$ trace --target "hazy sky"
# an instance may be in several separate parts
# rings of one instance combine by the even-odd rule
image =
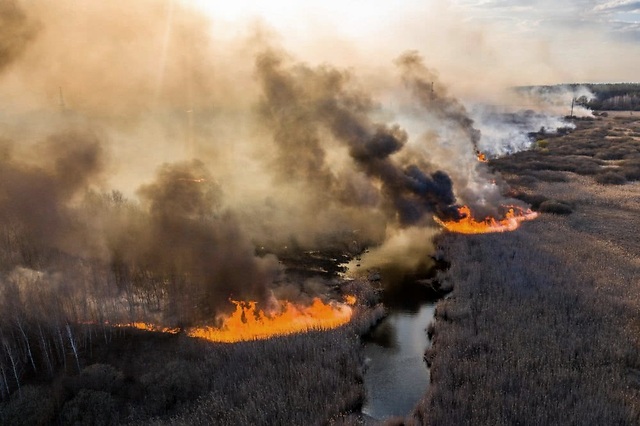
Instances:
[[[352,0],[270,0],[244,0],[228,1],[190,0],[210,16],[217,32],[240,32],[250,20],[261,22],[284,38],[283,44],[300,56],[313,52],[309,57],[325,59],[339,62],[374,57],[382,61],[408,49],[418,49],[433,67],[441,71],[444,79],[459,81],[471,77],[485,82],[497,76],[507,84],[528,84],[574,82],[640,81],[640,1],[616,0],[605,2],[586,0],[557,1],[553,0],[470,0],[445,1],[435,0],[372,1]]]

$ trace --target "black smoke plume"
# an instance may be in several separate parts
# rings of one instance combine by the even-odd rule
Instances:
[[[332,149],[332,143],[347,148],[349,156],[355,169],[366,176],[373,186],[379,183],[382,208],[391,222],[397,222],[403,226],[420,223],[429,214],[436,214],[446,218],[457,217],[452,182],[445,172],[438,170],[430,172],[422,169],[412,162],[397,159],[393,156],[400,152],[407,141],[407,133],[397,125],[386,125],[370,119],[375,110],[375,105],[368,95],[349,86],[349,74],[326,66],[314,68],[301,64],[286,67],[282,57],[272,50],[258,56],[257,68],[264,94],[262,108],[263,116],[274,129],[274,140],[277,146],[280,170],[291,179],[301,177],[320,187],[333,198],[341,200],[345,203],[354,202],[359,197],[345,197],[339,194],[343,185],[331,171],[326,163],[327,150]]]
[[[54,134],[33,148],[38,152],[38,157],[22,158],[15,142],[7,140],[0,142],[0,218],[5,230],[14,236],[18,234],[22,236],[22,251],[27,257],[25,266],[38,267],[35,254],[50,249],[64,250],[74,254],[84,252],[77,242],[83,239],[83,230],[76,225],[77,220],[73,207],[74,198],[82,194],[94,180],[98,179],[104,168],[104,152],[99,138],[91,131],[71,130]],[[8,263],[1,266],[4,271],[12,265]]]
[[[245,237],[241,224],[232,213],[221,208],[222,191],[202,162],[194,161],[162,165],[153,182],[140,188],[138,193],[149,214],[148,228],[143,231],[144,237],[134,251],[125,256],[128,260],[128,266],[135,265],[142,270],[155,272],[161,277],[170,277],[175,283],[170,285],[171,293],[168,298],[170,304],[167,316],[178,316],[184,321],[211,321],[218,313],[230,309],[229,299],[240,300],[252,300],[263,303],[267,301],[269,287],[278,271],[278,262],[273,256],[255,257],[253,244]],[[130,247],[122,247],[123,252],[130,251]]]

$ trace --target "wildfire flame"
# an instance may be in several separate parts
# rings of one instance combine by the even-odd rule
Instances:
[[[508,206],[509,208],[503,219],[499,220],[489,217],[479,221],[474,219],[468,206],[462,206],[457,209],[462,217],[459,221],[444,221],[434,216],[435,221],[451,232],[467,234],[476,234],[513,231],[518,228],[521,222],[535,219],[539,214],[529,209],[525,210],[515,206]]]
[[[250,301],[232,301],[235,305],[235,310],[231,315],[224,319],[221,328],[208,326],[188,328],[184,330],[188,336],[218,342],[232,343],[247,340],[255,340],[264,339],[280,335],[285,335],[313,330],[324,330],[338,327],[349,322],[353,312],[352,305],[356,304],[356,296],[346,295],[344,304],[333,302],[328,304],[316,297],[310,306],[299,306],[287,301],[280,301],[280,311],[272,313],[266,313],[256,307],[256,302]],[[153,324],[141,322],[117,325],[119,327],[131,327],[143,330],[176,334],[181,330],[179,329],[161,327]]]
[[[264,339],[278,335],[285,335],[317,329],[332,329],[347,323],[351,319],[352,308],[346,304],[326,304],[316,297],[310,306],[297,306],[289,302],[281,302],[281,312],[270,315],[261,310],[256,309],[256,302],[244,302],[232,301],[237,306],[232,315],[224,320],[222,327],[218,328],[210,327],[194,328],[187,331],[189,336],[220,342],[236,342],[244,340]],[[355,298],[351,299],[355,302]]]
[[[488,162],[487,156],[483,153],[479,151],[477,151],[477,158],[479,162]]]
[[[151,323],[141,322],[132,322],[134,323],[120,324],[115,324],[115,327],[130,327],[142,330],[160,332],[172,334],[176,334],[180,332],[180,328],[176,328],[162,327]]]

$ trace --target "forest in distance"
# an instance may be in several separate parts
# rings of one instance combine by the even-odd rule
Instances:
[[[514,89],[517,92],[534,92],[542,95],[546,95],[568,91],[575,93],[574,99],[576,104],[593,111],[640,111],[640,83],[576,83],[574,84],[562,84],[547,86],[521,86]],[[582,92],[586,89],[588,93]]]

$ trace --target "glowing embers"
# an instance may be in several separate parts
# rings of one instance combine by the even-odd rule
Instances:
[[[280,308],[277,312],[267,313],[256,308],[256,302],[243,302],[233,301],[236,307],[235,311],[224,320],[220,328],[211,327],[191,328],[186,331],[189,336],[220,342],[236,342],[246,340],[266,339],[274,336],[291,334],[313,330],[320,330],[336,328],[349,322],[353,312],[349,304],[355,303],[355,297],[347,295],[346,304],[333,302],[327,305],[316,297],[310,306],[300,306],[287,302],[280,302]]]
[[[475,234],[512,231],[518,228],[521,222],[535,219],[539,214],[528,209],[526,210],[516,206],[507,206],[508,209],[503,219],[498,220],[487,216],[484,220],[477,220],[472,216],[470,208],[466,206],[463,206],[458,209],[462,218],[456,221],[444,221],[434,216],[435,221],[451,232],[467,234]]]
[[[351,295],[345,295],[344,297],[345,303],[352,306],[356,304],[357,300],[355,296]]]
[[[132,322],[134,323],[122,324],[116,324],[115,327],[130,327],[135,328],[141,330],[159,332],[174,334],[180,333],[180,328],[171,328],[158,326],[150,323],[140,322]]]

